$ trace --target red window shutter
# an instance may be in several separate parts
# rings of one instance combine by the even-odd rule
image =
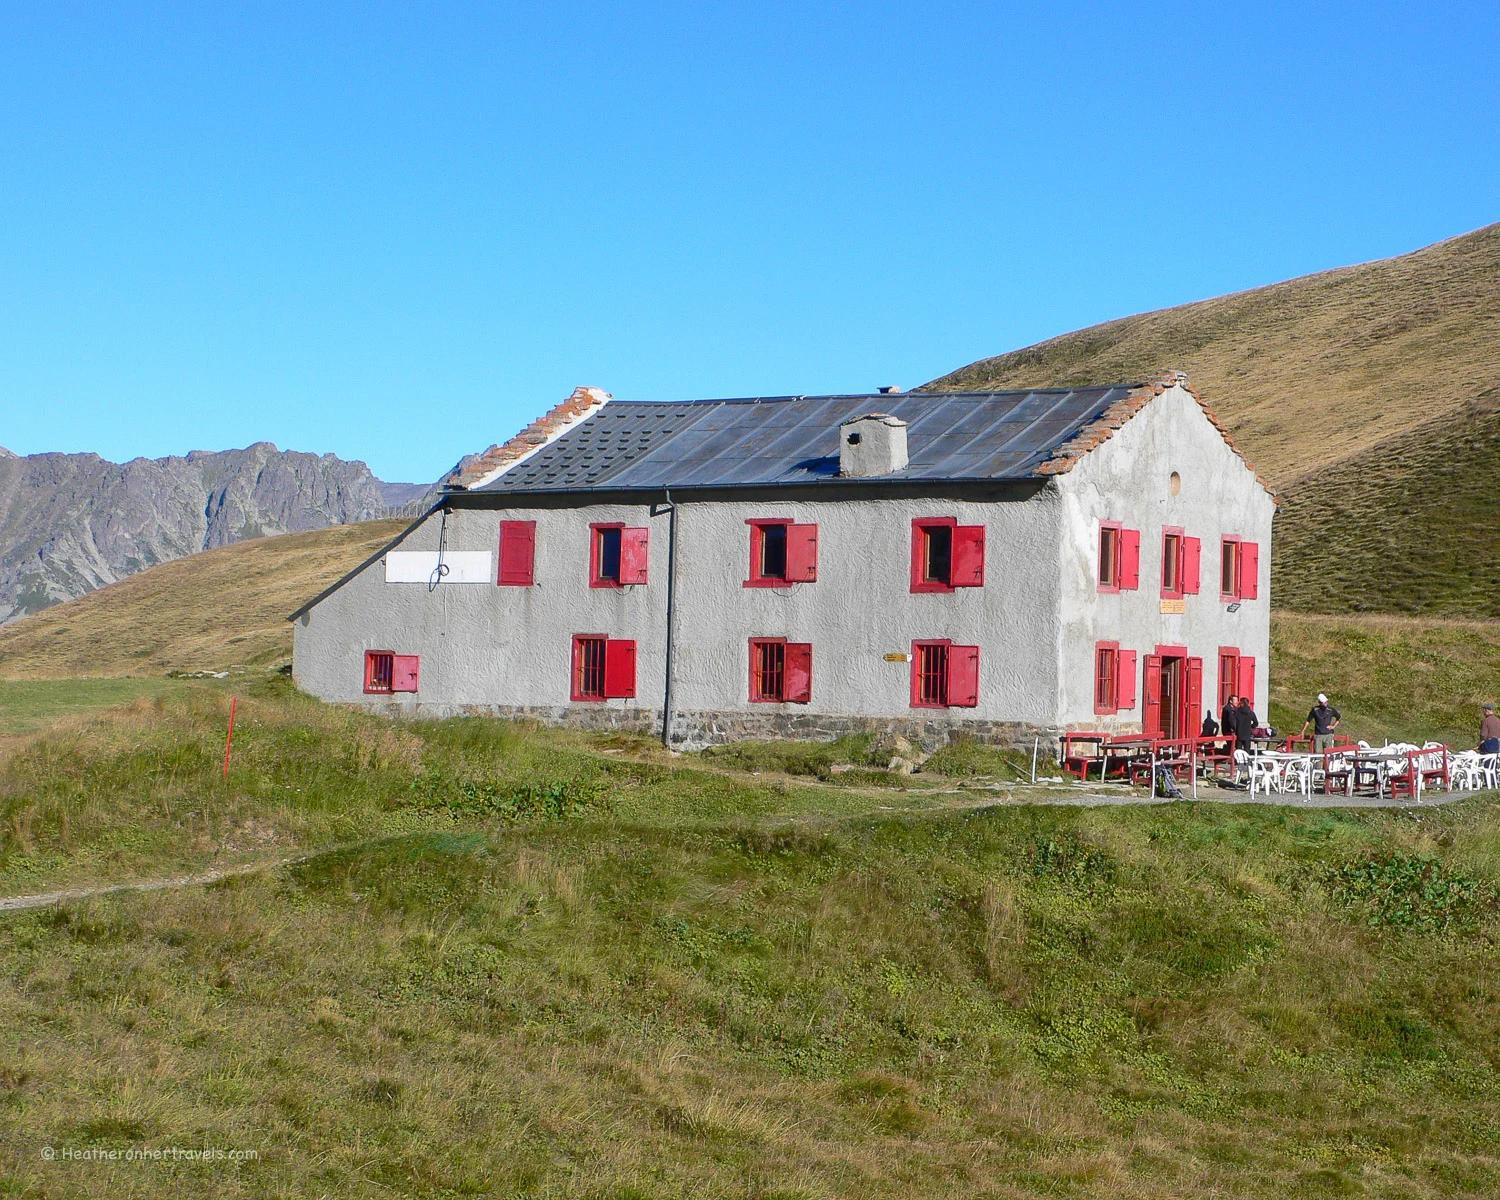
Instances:
[[[978,703],[979,662],[980,650],[978,646],[951,645],[949,649],[949,673],[947,702],[950,706],[963,707],[975,707]]]
[[[792,524],[787,527],[786,558],[785,578],[787,582],[812,582],[817,580],[818,546],[818,526],[814,524]]]
[[[646,584],[648,577],[649,547],[649,527],[621,529],[621,542],[620,585]]]
[[[912,593],[927,590],[924,579],[925,533],[918,519],[912,520],[910,571],[910,584]]]
[[[1258,599],[1258,544],[1251,542],[1240,542],[1240,562],[1239,595],[1241,599]]]
[[[417,692],[419,687],[420,660],[418,655],[393,655],[392,692]]]
[[[1117,676],[1117,708],[1121,711],[1135,709],[1137,696],[1136,681],[1137,652],[1131,650],[1120,650],[1118,655]]]
[[[1194,736],[1201,725],[1203,713],[1202,690],[1203,661],[1201,657],[1189,657],[1186,662],[1185,695],[1185,703],[1184,736]]]
[[[1256,681],[1255,658],[1248,656],[1240,656],[1239,661],[1237,679],[1237,695],[1248,697],[1253,708],[1255,702],[1255,689]],[[1266,714],[1257,714],[1263,717]]]
[[[1134,590],[1139,588],[1140,541],[1140,530],[1122,529],[1120,536],[1121,564],[1120,571],[1120,589],[1125,590]]]
[[[605,646],[604,683],[604,694],[606,698],[630,698],[636,696],[636,641],[609,639]]]
[[[953,587],[975,587],[984,585],[985,529],[983,525],[971,526],[955,526],[952,554],[951,581]]]
[[[810,702],[812,675],[812,645],[808,643],[788,643],[785,647],[784,701],[805,704]]]
[[[1162,658],[1157,655],[1147,655],[1144,660],[1143,681],[1144,707],[1143,712],[1143,731],[1149,736],[1161,737],[1162,733],[1161,724],[1161,680]]]
[[[533,586],[534,580],[535,521],[502,521],[500,528],[499,561],[497,584],[501,586]]]
[[[1200,590],[1201,539],[1192,537],[1184,537],[1183,542],[1182,586],[1184,594],[1198,594]]]

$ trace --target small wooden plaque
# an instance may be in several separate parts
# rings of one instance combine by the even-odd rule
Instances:
[[[895,653],[887,653],[883,656],[886,662],[910,662],[910,654],[897,652]]]
[[[1160,612],[1163,614],[1185,614],[1185,599],[1162,599],[1160,602]]]

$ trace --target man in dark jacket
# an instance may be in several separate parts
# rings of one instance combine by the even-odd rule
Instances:
[[[1234,731],[1234,714],[1237,709],[1237,703],[1238,697],[1230,694],[1227,698],[1221,714],[1220,723],[1220,728],[1223,734],[1232,735]]]
[[[1236,739],[1236,748],[1250,753],[1253,733],[1259,722],[1251,706],[1250,696],[1240,697],[1240,704],[1234,709],[1231,730]]]

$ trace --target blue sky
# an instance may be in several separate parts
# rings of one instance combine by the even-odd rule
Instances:
[[[503,438],[583,382],[635,399],[872,390],[881,384],[915,385],[964,363],[1097,321],[1405,251],[1500,219],[1500,6],[1434,4],[730,5],[655,3],[647,5],[222,5],[0,4],[0,443],[19,453],[92,450],[116,460],[263,441],[366,460],[386,480],[430,481],[461,454]]]

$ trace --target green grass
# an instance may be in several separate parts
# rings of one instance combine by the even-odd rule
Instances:
[[[1500,511],[1490,482],[1500,477],[1500,389],[1492,389],[1482,401],[1457,414],[1418,429],[1396,444],[1385,445],[1302,481],[1286,497],[1277,516],[1273,563],[1273,594],[1281,607],[1324,613],[1365,611],[1484,618],[1500,617]]]
[[[159,695],[173,689],[173,682],[159,678],[86,678],[72,679],[22,681],[0,680],[0,735],[29,732],[47,727],[64,717],[100,711],[138,698]]]
[[[769,766],[771,750],[746,750],[760,776],[728,768],[723,755],[671,760],[646,740],[544,731],[487,719],[393,724],[308,702],[274,680],[248,693],[230,785],[216,781],[225,696],[208,687],[144,701],[13,749],[1,763],[3,888],[234,855],[328,848],[300,864],[203,888],[113,897],[0,916],[0,1195],[773,1197],[874,1196],[1493,1196],[1500,1188],[1500,1001],[1495,986],[1500,807],[1488,799],[1415,815],[1186,804],[1153,808],[960,807],[941,793],[831,786]],[[126,1164],[44,1161],[42,1147],[207,1146],[258,1152],[254,1162]],[[995,766],[986,747],[955,747],[952,768]]]
[[[1278,612],[1272,618],[1271,720],[1280,729],[1299,730],[1319,692],[1326,692],[1345,717],[1344,732],[1378,744],[1387,739],[1422,743],[1431,738],[1461,749],[1476,745],[1481,702],[1500,699],[1500,627],[1492,622],[1448,621],[1367,615],[1331,616]]]

